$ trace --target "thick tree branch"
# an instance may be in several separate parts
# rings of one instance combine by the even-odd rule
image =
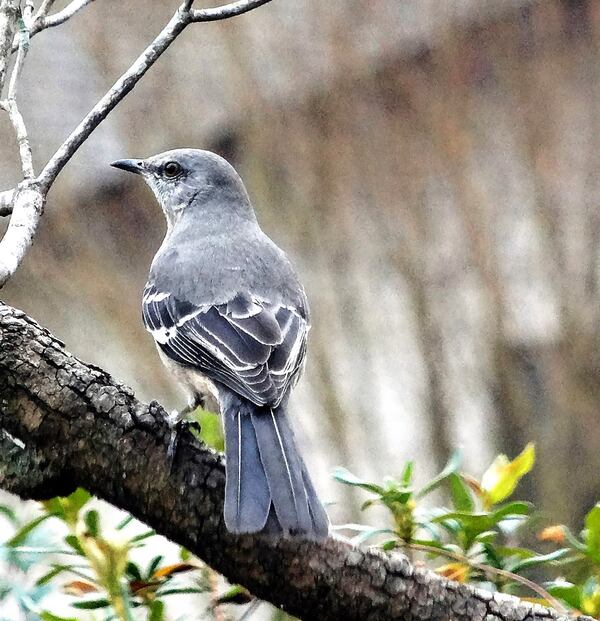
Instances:
[[[0,435],[0,486],[26,498],[40,498],[57,493],[65,494],[79,485],[141,519],[173,541],[181,543],[235,583],[243,584],[259,597],[268,600],[305,619],[361,621],[385,620],[532,621],[551,619],[565,621],[569,618],[509,596],[496,595],[448,581],[430,572],[412,567],[404,556],[358,549],[334,538],[320,544],[304,541],[232,536],[225,531],[222,516],[224,473],[222,457],[188,437],[182,438],[174,471],[170,475],[166,462],[166,446],[169,433],[161,406],[154,402],[147,405],[136,400],[131,390],[111,378],[104,370],[83,363],[64,350],[64,345],[22,312],[0,304],[0,425],[9,435]]]

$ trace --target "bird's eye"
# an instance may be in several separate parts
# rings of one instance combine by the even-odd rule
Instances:
[[[165,164],[163,168],[163,172],[164,176],[171,179],[177,177],[182,171],[181,165],[174,161],[170,161]]]

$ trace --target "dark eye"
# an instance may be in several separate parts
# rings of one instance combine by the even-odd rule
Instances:
[[[181,165],[174,161],[170,161],[165,164],[163,168],[163,173],[165,177],[170,178],[174,178],[178,176],[182,171]]]

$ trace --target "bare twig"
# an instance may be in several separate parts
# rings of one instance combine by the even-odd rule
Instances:
[[[30,38],[46,29],[61,25],[71,18],[88,5],[95,0],[74,0],[60,11],[47,17],[47,13],[53,4],[55,0],[46,0],[42,5],[36,14],[30,29]],[[11,51],[14,52],[18,50],[18,38],[14,38]]]
[[[54,4],[55,0],[43,0],[42,4],[36,13],[34,17],[34,22],[41,19],[45,17]]]
[[[173,16],[167,25],[156,38],[93,108],[66,140],[52,157],[38,178],[42,189],[47,191],[63,167],[94,130],[132,89],[146,72],[156,61],[175,39],[190,23],[211,21],[227,19],[252,10],[272,0],[242,0],[211,9],[196,10],[190,9],[190,3],[186,0]]]
[[[17,103],[17,93],[18,83],[29,47],[29,26],[31,22],[34,7],[32,2],[28,1],[23,10],[19,35],[19,46],[16,60],[11,75],[6,101],[1,102],[1,106],[7,111],[15,132],[19,149],[22,171],[24,179],[31,179],[35,176],[32,158],[32,153],[24,120]]]
[[[8,64],[10,56],[11,45],[14,35],[19,8],[19,0],[0,0],[0,95],[2,93],[5,81]]]
[[[52,157],[42,171],[38,179],[44,191],[48,190],[61,170],[77,150],[96,128],[116,106],[135,86],[141,78],[190,22],[189,11],[180,9],[173,16],[169,22],[156,38],[134,62],[130,67],[115,83],[86,116],[69,136]]]
[[[191,10],[191,22],[204,22],[221,20],[230,18],[252,10],[261,6],[272,0],[239,0],[229,4],[214,8]]]
[[[14,214],[5,238],[11,232],[10,239],[0,241],[0,288],[4,285],[17,268],[33,240],[47,193],[57,176],[78,149],[96,128],[131,90],[181,32],[191,23],[226,19],[246,13],[272,0],[242,0],[211,9],[195,10],[191,8],[193,1],[185,0],[162,31],[85,117],[54,154],[37,178],[26,187],[31,191],[24,195],[18,190],[7,190],[0,193],[0,215],[7,215],[14,212],[25,196],[32,198],[35,187],[36,204],[32,204],[19,216],[17,224],[13,227]],[[43,4],[38,13],[46,24],[56,25],[65,21],[93,0],[74,0],[66,8],[52,16],[44,18],[42,12],[49,9],[51,2]],[[28,143],[25,133],[17,132],[21,154],[25,179],[33,177],[26,168]],[[24,125],[19,125],[19,119],[13,108],[14,126],[24,131]],[[35,22],[29,26],[29,36],[35,34]],[[26,212],[31,219],[26,222],[22,218]],[[6,109],[12,109],[10,103]],[[24,137],[22,142],[18,136]]]
[[[39,30],[57,26],[62,24],[88,5],[92,3],[95,0],[74,0],[59,12],[47,17],[42,17],[43,20],[39,27]]]

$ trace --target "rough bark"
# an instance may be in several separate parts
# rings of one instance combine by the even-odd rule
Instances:
[[[387,555],[375,550],[360,550],[334,538],[320,544],[295,540],[276,541],[258,537],[230,535],[225,531],[222,516],[224,481],[223,457],[188,436],[181,438],[174,470],[170,474],[166,465],[167,428],[162,407],[156,401],[147,405],[136,400],[131,389],[117,382],[106,371],[84,363],[67,352],[62,343],[22,312],[0,303],[0,427],[6,432],[0,436],[0,486],[23,497],[39,499],[68,493],[79,486],[129,512],[175,542],[181,543],[233,582],[242,584],[257,596],[265,599],[304,619],[361,621],[378,620],[534,621],[544,619],[569,619],[555,612],[517,600],[448,581],[428,571],[414,568],[402,554]]]

